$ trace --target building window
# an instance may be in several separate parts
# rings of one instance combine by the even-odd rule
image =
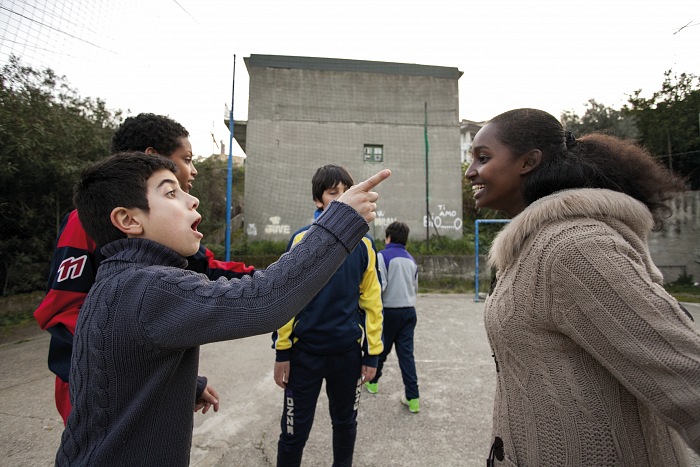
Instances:
[[[383,149],[383,145],[371,144],[365,144],[364,146],[363,161],[372,163],[383,162],[383,157],[384,153]]]

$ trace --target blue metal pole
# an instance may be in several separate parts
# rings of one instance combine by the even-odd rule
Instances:
[[[225,244],[225,261],[230,261],[230,248],[231,226],[231,214],[232,192],[232,149],[234,133],[234,119],[233,115],[234,105],[235,75],[235,65],[236,55],[234,55],[231,105],[229,117],[229,128],[230,132],[227,177],[226,215]]]

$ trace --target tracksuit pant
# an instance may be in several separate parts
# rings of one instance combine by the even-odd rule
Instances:
[[[290,370],[289,379],[284,394],[284,408],[281,420],[281,433],[278,445],[277,466],[300,466],[304,448],[313,424],[317,401],[324,378],[326,382],[326,390],[333,430],[333,466],[340,467],[351,466],[357,429],[357,417],[361,385],[361,369],[362,361],[360,344],[356,348],[342,354],[318,355],[305,352],[293,347],[290,359]]]
[[[417,316],[415,307],[407,307],[403,308],[384,308],[384,317],[383,332],[384,350],[380,356],[375,377],[370,383],[377,383],[382,374],[383,366],[394,345],[395,345],[400,368],[405,389],[405,396],[408,400],[419,398],[418,382],[414,357],[414,332],[417,322]]]

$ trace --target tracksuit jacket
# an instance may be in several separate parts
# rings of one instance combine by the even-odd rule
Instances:
[[[378,258],[380,276],[382,287],[382,297],[384,308],[394,308],[415,307],[416,301],[416,291],[418,287],[418,279],[417,281],[418,270],[417,265],[414,259],[406,250],[404,245],[397,243],[388,243],[385,249],[379,253]]]
[[[375,247],[371,237],[365,236],[360,243],[324,287],[301,312],[273,335],[273,346],[276,350],[276,361],[289,361],[292,346],[309,353],[320,355],[344,353],[359,343],[363,345],[364,354],[362,364],[377,367],[378,356],[383,349],[382,336],[382,315],[381,288],[378,278]],[[304,236],[308,230],[309,226],[296,231],[288,245],[288,250],[292,249]]]

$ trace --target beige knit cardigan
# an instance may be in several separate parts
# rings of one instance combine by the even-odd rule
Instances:
[[[485,305],[485,324],[498,369],[492,433],[504,440],[505,460],[495,465],[540,466],[665,466],[688,465],[687,444],[700,453],[700,338],[696,325],[662,286],[662,276],[652,262],[646,242],[653,223],[649,210],[641,203],[619,192],[596,189],[566,190],[538,200],[513,219],[496,238],[490,253],[490,264],[497,269],[497,282]]]

